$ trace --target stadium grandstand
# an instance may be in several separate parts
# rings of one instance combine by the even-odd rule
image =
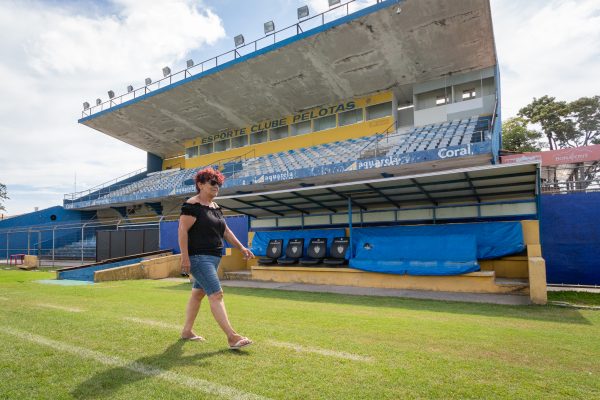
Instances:
[[[540,164],[529,161],[501,165],[500,79],[489,0],[408,0],[348,1],[334,5],[321,15],[300,15],[297,23],[247,44],[237,37],[235,50],[201,62],[188,61],[186,69],[175,73],[165,67],[164,78],[146,85],[84,108],[79,123],[148,152],[147,167],[88,190],[65,195],[63,213],[87,213],[89,227],[113,226],[142,217],[135,225],[143,227],[154,217],[160,231],[159,246],[177,249],[175,220],[182,202],[195,193],[193,174],[208,165],[218,169],[227,177],[217,202],[251,242],[257,256],[267,256],[269,240],[283,240],[283,247],[302,237],[305,255],[313,238],[349,237],[346,267],[338,269],[258,265],[257,259],[235,268],[253,279],[436,290],[526,294],[536,303],[545,303],[546,277],[539,236]],[[83,232],[73,246],[80,248],[94,243],[95,230]]]

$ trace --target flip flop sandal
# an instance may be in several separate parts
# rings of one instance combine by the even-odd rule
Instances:
[[[198,341],[202,342],[206,341],[206,339],[200,336],[196,335],[195,336],[187,338],[183,337],[181,337],[182,340],[191,341]]]
[[[247,338],[242,338],[233,345],[231,345],[228,347],[232,350],[236,350],[249,346],[254,343],[249,339]]]

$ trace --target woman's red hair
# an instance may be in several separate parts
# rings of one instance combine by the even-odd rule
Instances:
[[[216,170],[211,167],[206,167],[196,173],[194,180],[196,185],[196,190],[199,194],[200,191],[198,187],[198,182],[203,184],[211,180],[215,180],[221,185],[224,183],[225,179],[224,175],[220,171]]]

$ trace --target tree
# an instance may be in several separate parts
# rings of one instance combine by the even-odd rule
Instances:
[[[520,109],[518,115],[524,118],[528,123],[535,124],[540,124],[549,144],[550,150],[554,150],[558,148],[557,141],[563,144],[565,138],[570,138],[574,135],[575,129],[573,122],[567,118],[570,113],[570,106],[564,101],[555,101],[555,98],[546,95],[538,99],[534,98],[532,103]]]
[[[521,117],[513,117],[503,122],[502,129],[502,144],[504,149],[519,152],[536,152],[542,150],[538,140],[542,138],[542,133],[532,130],[527,129],[527,121]]]
[[[5,208],[3,204],[3,200],[6,200],[10,198],[7,196],[7,192],[6,187],[4,184],[0,183],[0,211],[5,211]]]
[[[583,97],[568,104],[570,111],[570,117],[573,121],[574,127],[574,135],[558,136],[557,138],[564,147],[573,147],[586,146],[594,144],[600,144],[600,96]]]

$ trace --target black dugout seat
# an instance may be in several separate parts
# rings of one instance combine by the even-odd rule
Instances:
[[[258,264],[267,265],[275,264],[278,258],[280,258],[282,254],[283,243],[283,239],[273,239],[269,241],[266,251],[266,257],[259,258]]]
[[[349,245],[349,237],[337,237],[333,239],[332,244],[330,250],[330,257],[323,260],[324,264],[333,266],[346,264],[348,262],[345,258]]]
[[[285,253],[285,257],[277,259],[278,264],[286,265],[290,265],[298,263],[298,260],[303,256],[304,238],[298,238],[296,239],[290,239],[287,244]]]
[[[307,251],[307,257],[301,258],[299,263],[302,265],[313,265],[320,264],[326,255],[327,245],[327,238],[312,238],[309,243]]]

